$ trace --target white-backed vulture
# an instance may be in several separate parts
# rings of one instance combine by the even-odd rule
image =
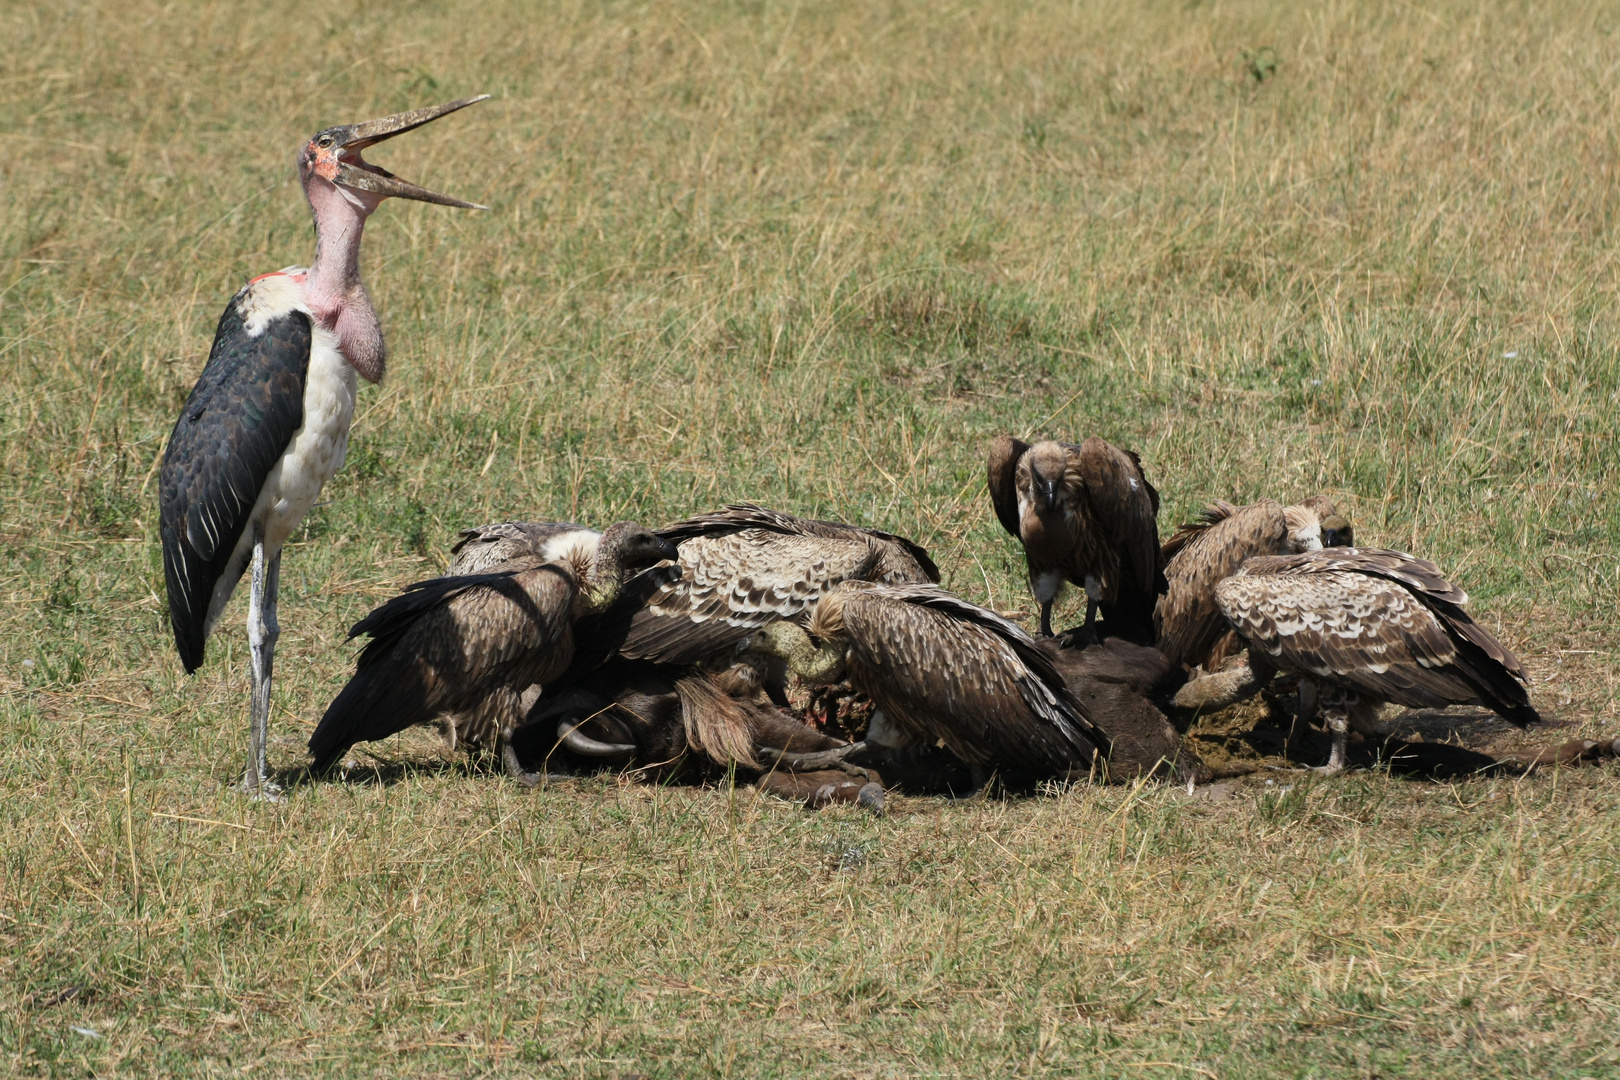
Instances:
[[[733,504],[718,512],[691,518],[662,529],[658,535],[678,544],[682,577],[660,590],[634,618],[620,648],[621,656],[670,664],[727,663],[756,630],[780,618],[805,622],[815,602],[838,583],[852,579],[904,584],[938,582],[939,571],[922,547],[894,534],[828,521],[802,518],[750,504]],[[766,689],[777,704],[785,704],[778,673],[767,679]]]
[[[352,627],[349,637],[372,636],[357,660],[356,673],[326,711],[309,742],[315,771],[330,769],[355,742],[377,740],[415,725],[448,716],[446,735],[452,744],[494,747],[521,717],[521,695],[531,684],[543,684],[565,673],[576,656],[576,624],[619,604],[634,605],[678,571],[672,563],[653,566],[676,555],[673,545],[633,522],[619,522],[604,532],[593,558],[548,561],[533,555],[506,561],[498,571],[418,582]],[[651,568],[631,579],[634,569]]]
[[[462,530],[452,550],[452,561],[445,574],[453,576],[481,573],[500,568],[501,564],[520,557],[536,557],[548,561],[569,561],[577,563],[594,558],[602,534],[596,530],[569,522],[507,521]]]
[[[759,632],[757,646],[780,657],[807,683],[827,683],[846,674],[853,688],[868,695],[882,717],[911,739],[927,744],[938,741],[982,775],[995,768],[1034,778],[1088,773],[1108,744],[1045,655],[1024,630],[1000,616],[930,585],[891,585],[849,580],[829,590],[816,606],[807,628],[782,619]]]
[[[1208,506],[1199,521],[1184,524],[1163,544],[1167,590],[1154,615],[1158,648],[1173,663],[1213,670],[1217,654],[1224,656],[1227,650],[1218,648],[1231,632],[1215,601],[1215,584],[1237,572],[1247,559],[1258,556],[1296,554],[1348,542],[1351,527],[1327,498],[1316,496],[1288,507],[1268,499],[1241,507],[1218,500]]]
[[[1276,668],[1302,676],[1302,703],[1314,699],[1334,737],[1327,772],[1343,768],[1348,726],[1370,733],[1379,703],[1391,702],[1411,707],[1441,707],[1452,704],[1481,704],[1521,727],[1540,719],[1525,690],[1526,676],[1517,658],[1463,610],[1467,595],[1447,581],[1434,563],[1392,550],[1333,548],[1296,555],[1253,558],[1214,588],[1222,614],[1249,646],[1251,668]]]
[[[1066,582],[1085,587],[1088,600],[1085,629],[1090,632],[1100,608],[1108,632],[1142,644],[1152,643],[1154,601],[1166,588],[1156,523],[1159,500],[1156,490],[1147,482],[1137,455],[1092,436],[1079,445],[1046,440],[1032,445],[1003,434],[992,443],[988,463],[988,488],[999,521],[1024,547],[1032,590],[1040,606],[1042,636],[1052,636],[1051,609]]]

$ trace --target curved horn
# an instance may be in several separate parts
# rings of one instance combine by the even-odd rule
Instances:
[[[579,733],[577,725],[571,725],[567,720],[559,722],[558,729],[559,742],[570,750],[583,756],[594,757],[615,757],[634,753],[636,749],[635,745],[631,744],[601,742]]]

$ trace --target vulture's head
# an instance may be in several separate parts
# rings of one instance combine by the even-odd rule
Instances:
[[[1065,480],[1069,465],[1068,453],[1060,442],[1047,440],[1033,445],[1024,455],[1018,466],[1018,487],[1021,495],[1028,499],[1041,515],[1056,513],[1065,497]]]
[[[596,571],[599,579],[605,574],[615,574],[620,581],[634,572],[645,569],[665,560],[675,561],[679,556],[676,545],[637,523],[629,521],[620,521],[605,530],[596,550]]]
[[[1308,505],[1302,504],[1285,507],[1284,514],[1287,532],[1286,553],[1296,554],[1319,550],[1324,546],[1321,521],[1316,511]]]
[[[790,620],[778,619],[760,629],[749,644],[751,648],[784,662],[789,670],[807,683],[823,685],[836,681],[844,676],[848,647],[847,639],[812,636],[805,628]],[[828,601],[824,598],[817,608]]]
[[[1351,547],[1355,546],[1352,522],[1342,514],[1334,513],[1321,519],[1321,542],[1324,547]]]

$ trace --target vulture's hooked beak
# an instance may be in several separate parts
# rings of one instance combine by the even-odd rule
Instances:
[[[461,208],[488,209],[484,206],[435,192],[405,181],[385,169],[365,161],[360,153],[367,148],[488,98],[486,94],[413,110],[377,119],[326,129],[311,139],[308,150],[314,157],[316,170],[333,183],[384,197],[397,197]]]
[[[1057,503],[1057,481],[1043,481],[1038,482],[1037,486],[1040,493],[1045,510],[1050,513],[1056,509]]]

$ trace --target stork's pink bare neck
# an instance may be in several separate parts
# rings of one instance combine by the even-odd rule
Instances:
[[[386,350],[379,321],[361,280],[359,264],[360,247],[365,221],[381,200],[340,188],[317,175],[306,178],[305,189],[314,219],[317,239],[316,252],[305,284],[306,300],[317,323],[337,336],[341,353],[363,378],[373,383],[381,381],[386,369]]]

